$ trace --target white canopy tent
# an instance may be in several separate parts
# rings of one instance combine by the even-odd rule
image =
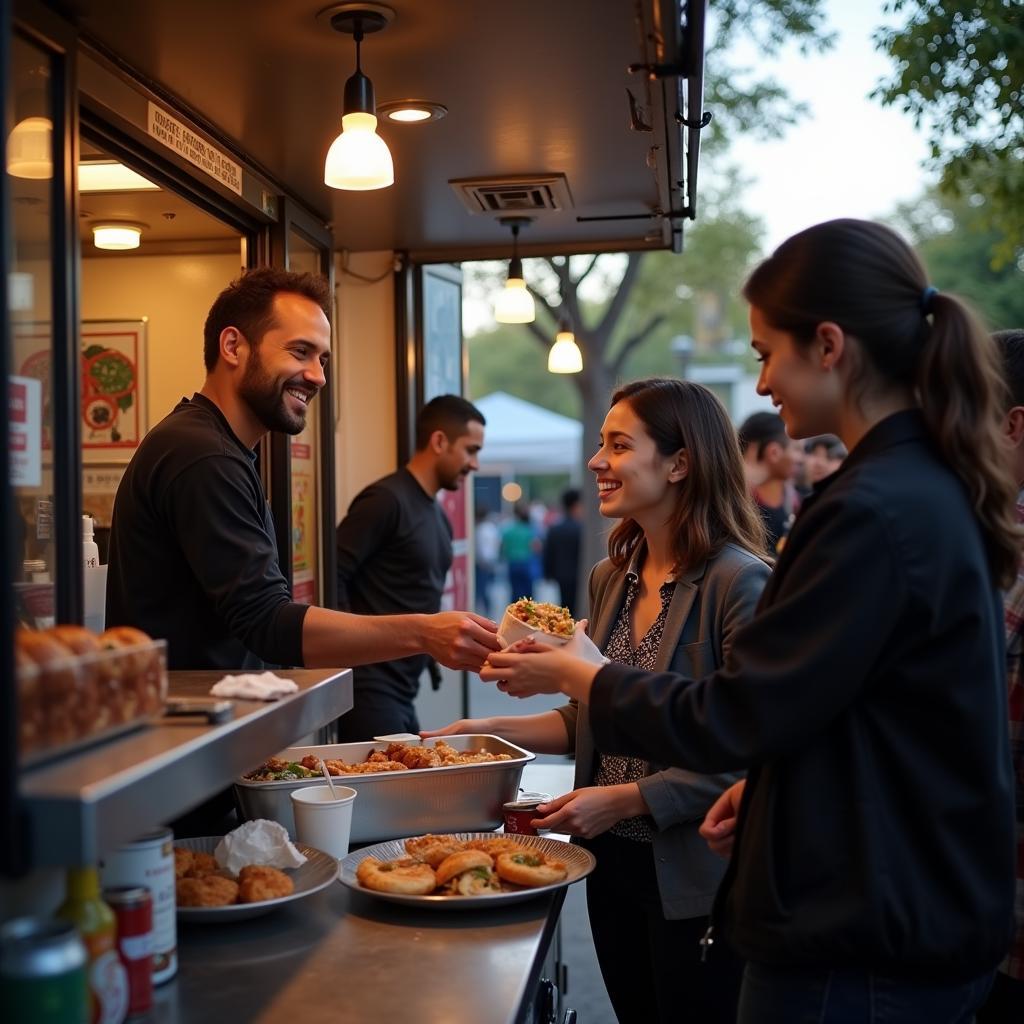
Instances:
[[[569,473],[575,481],[580,471],[582,423],[503,392],[498,391],[473,402],[486,418],[485,441],[480,456],[480,470],[483,474],[500,476]]]

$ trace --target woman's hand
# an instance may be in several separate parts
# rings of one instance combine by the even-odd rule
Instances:
[[[544,828],[586,838],[591,838],[606,831],[620,820],[647,812],[648,808],[635,782],[621,785],[578,789],[538,806],[537,813],[544,816],[535,819],[530,823],[536,828]]]
[[[466,734],[486,734],[494,732],[489,719],[463,719],[451,723],[443,727],[432,730],[420,730],[419,734],[421,738],[427,738]]]
[[[563,647],[553,647],[528,637],[503,651],[489,655],[480,672],[480,679],[497,683],[499,689],[517,697],[524,697],[542,693],[555,693],[562,692],[583,702],[589,697],[590,688],[600,666],[574,655],[572,640]]]
[[[709,810],[699,829],[700,835],[706,839],[711,850],[721,856],[728,858],[732,852],[739,809],[746,781],[745,778],[736,783],[722,794]]]

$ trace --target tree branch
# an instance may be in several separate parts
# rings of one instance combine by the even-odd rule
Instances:
[[[546,353],[550,349],[552,342],[551,337],[544,332],[535,321],[522,325],[528,328],[530,332]]]
[[[658,313],[651,316],[646,325],[627,340],[618,351],[612,361],[611,368],[613,377],[617,378],[621,372],[630,354],[642,344],[665,319],[665,313]]]
[[[611,332],[621,316],[628,301],[640,269],[643,253],[631,252],[628,257],[626,269],[609,305],[597,328],[597,333],[606,338],[610,336]]]
[[[594,269],[599,259],[602,254],[595,254],[590,263],[582,273],[575,280],[573,284],[576,288]]]

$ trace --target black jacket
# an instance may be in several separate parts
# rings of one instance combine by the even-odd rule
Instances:
[[[934,453],[919,414],[907,411],[888,418],[867,434],[837,473],[823,481],[804,505],[752,622],[737,634],[722,669],[697,682],[664,673],[639,680],[637,671],[609,664],[598,673],[591,696],[591,721],[597,746],[607,752],[638,755],[705,772],[750,767],[734,855],[719,898],[720,913],[734,946],[747,959],[777,965],[862,966],[894,973],[946,978],[975,976],[997,965],[1011,941],[1014,891],[1013,782],[1009,757],[1001,602],[987,568],[983,540],[963,486]]]

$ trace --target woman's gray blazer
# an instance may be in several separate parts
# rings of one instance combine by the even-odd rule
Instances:
[[[700,679],[722,665],[735,632],[751,617],[771,571],[763,561],[736,545],[727,544],[717,556],[677,577],[658,654],[656,671],[669,671]],[[742,773],[709,775],[651,764],[639,787],[654,820],[653,854],[665,918],[680,919],[707,915],[727,862],[712,852],[697,831],[707,811],[720,794],[741,777]],[[637,571],[638,558],[626,569],[616,569],[608,558],[593,568],[589,584],[591,616],[589,634],[600,650],[607,644],[624,598],[628,573]],[[576,760],[574,788],[592,786],[598,761],[588,717],[574,701],[556,710],[562,715]]]

